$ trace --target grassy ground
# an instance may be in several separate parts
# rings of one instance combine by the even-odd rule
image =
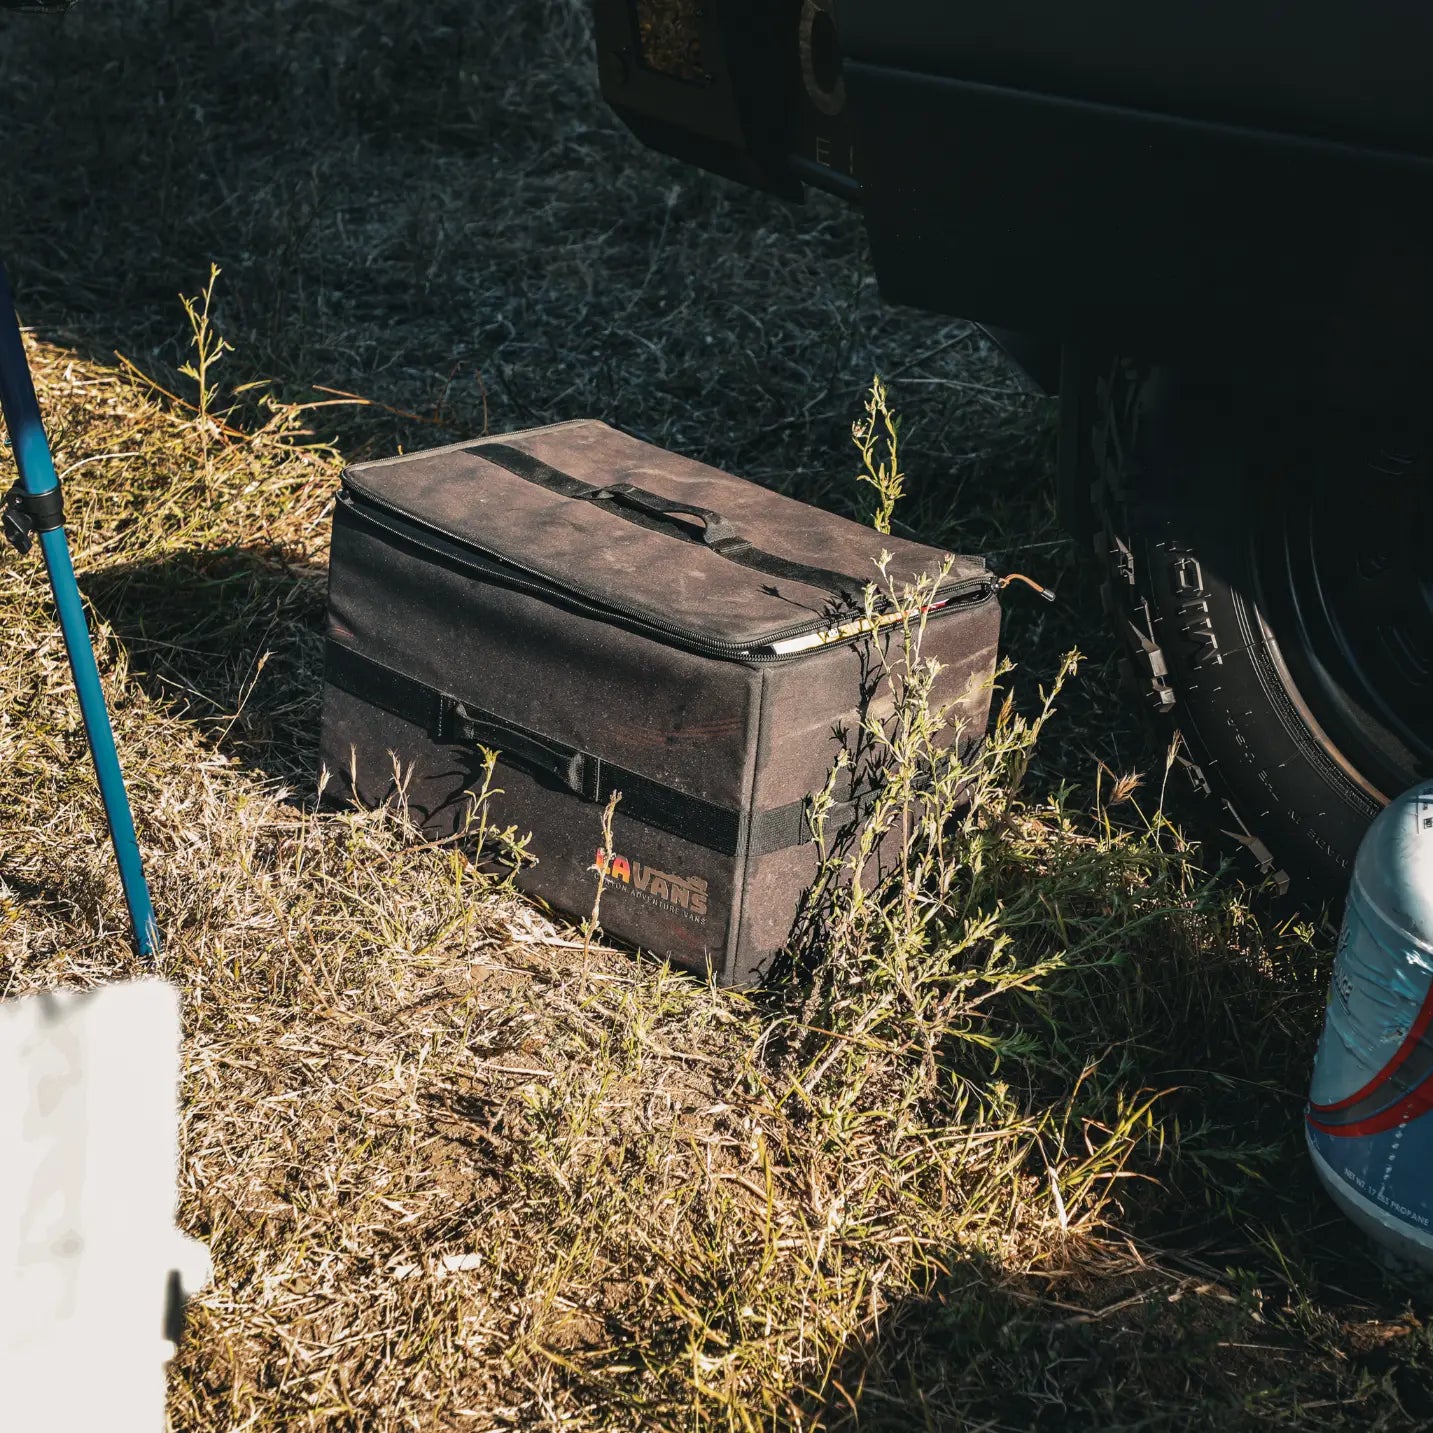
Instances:
[[[1311,1184],[1297,1122],[1329,964],[1321,938],[1261,921],[1162,808],[1163,763],[1117,700],[1106,640],[1049,508],[1052,421],[968,325],[881,308],[863,262],[859,221],[831,202],[792,211],[640,150],[596,101],[581,7],[556,0],[416,7],[393,0],[92,3],[59,24],[0,19],[6,150],[0,165],[0,253],[10,260],[71,505],[73,533],[187,1031],[182,1223],[213,1246],[217,1269],[174,1371],[171,1419],[181,1429],[700,1428],[1408,1428],[1433,1418],[1433,1343],[1422,1308],[1380,1278]],[[1013,710],[981,774],[982,803],[927,921],[848,920],[816,979],[735,997],[625,954],[599,949],[578,982],[573,932],[483,876],[458,853],[422,848],[387,820],[311,809],[326,513],[341,459],[588,413],[843,511],[861,510],[848,428],[877,369],[907,418],[910,489],[897,520],[937,542],[989,553],[1061,587],[1061,604],[1008,603]],[[0,567],[0,913],[4,994],[134,973],[80,727],[37,563]],[[212,319],[233,348],[215,371],[217,421],[200,421],[180,294],[199,290],[218,262]],[[1075,644],[1089,654],[1043,724],[1040,693]]]

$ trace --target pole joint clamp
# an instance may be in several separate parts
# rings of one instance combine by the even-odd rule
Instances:
[[[64,508],[62,491],[58,485],[41,494],[31,494],[17,481],[5,496],[3,515],[3,536],[22,554],[29,552],[34,534],[61,528],[64,522]]]

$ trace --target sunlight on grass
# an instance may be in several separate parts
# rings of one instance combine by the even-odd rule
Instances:
[[[343,458],[475,435],[562,416],[617,416],[650,437],[840,511],[862,511],[952,549],[994,552],[1068,594],[1081,588],[1048,495],[1052,414],[1011,382],[971,325],[884,310],[861,277],[855,221],[817,196],[802,217],[640,151],[595,100],[581,5],[497,5],[479,22],[381,0],[358,8],[165,6],[76,9],[67,36],[97,77],[62,140],[36,129],[55,32],[14,44],[17,145],[64,164],[93,200],[59,223],[49,182],[6,191],[17,237],[42,404],[66,481],[72,538],[187,1034],[181,1221],[216,1257],[171,1379],[175,1429],[1139,1429],[1408,1427],[1433,1360],[1424,1313],[1378,1283],[1308,1179],[1297,1126],[1329,963],[1324,937],[1263,912],[1184,835],[1164,759],[1129,733],[1094,610],[1011,597],[993,733],[963,764],[939,755],[915,630],[894,658],[896,775],[877,819],[902,837],[896,867],[822,888],[786,977],[754,995],[717,991],[519,900],[472,842],[424,846],[392,816],[317,811],[313,799],[328,511]],[[0,563],[0,910],[5,994],[135,973],[65,660],[37,563]],[[199,370],[180,292],[224,358]],[[145,125],[119,105],[120,81],[156,86]],[[851,415],[865,426],[872,486],[852,481]],[[862,418],[862,383],[879,366],[889,389]]]

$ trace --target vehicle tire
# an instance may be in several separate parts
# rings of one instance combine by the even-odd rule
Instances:
[[[1126,647],[1126,674],[1158,721],[1181,736],[1179,764],[1219,827],[1277,889],[1315,907],[1340,901],[1361,835],[1386,801],[1433,772],[1433,436],[1402,423],[1315,412],[1154,368],[1118,362],[1096,388],[1090,446],[1091,501],[1106,609]]]

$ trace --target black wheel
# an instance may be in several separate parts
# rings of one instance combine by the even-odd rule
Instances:
[[[1128,674],[1155,717],[1181,733],[1183,768],[1223,832],[1244,848],[1274,885],[1317,903],[1340,900],[1360,836],[1384,803],[1433,771],[1433,435],[1399,423],[1280,408],[1249,394],[1120,363],[1099,386],[1090,447],[1096,550],[1104,566],[1104,603],[1128,649]]]

